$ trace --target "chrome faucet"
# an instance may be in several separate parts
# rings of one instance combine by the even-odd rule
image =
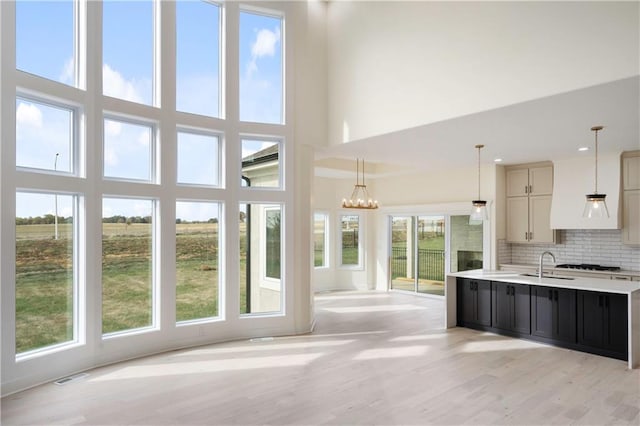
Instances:
[[[550,255],[555,265],[556,261],[555,257],[552,252],[546,251],[545,251],[540,255],[539,260],[539,262],[538,277],[541,278],[543,277],[543,259],[545,254],[546,254]]]

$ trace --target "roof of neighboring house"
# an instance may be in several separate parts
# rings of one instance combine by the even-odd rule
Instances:
[[[248,166],[260,164],[274,161],[278,159],[279,155],[279,144],[274,144],[262,150],[247,156],[242,159],[242,166],[243,168]]]

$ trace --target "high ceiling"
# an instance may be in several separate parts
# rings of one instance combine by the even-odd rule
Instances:
[[[612,82],[513,105],[337,145],[316,152],[317,167],[316,174],[336,177],[345,176],[344,172],[353,173],[353,159],[365,158],[369,168],[368,174],[380,176],[390,173],[403,173],[413,170],[433,170],[473,166],[477,160],[476,144],[485,144],[482,154],[482,163],[491,163],[497,158],[503,159],[502,165],[593,155],[594,135],[590,128],[595,125],[603,125],[604,129],[598,134],[599,152],[617,152],[640,149],[640,77],[636,76]],[[589,151],[579,152],[578,147],[590,147]],[[398,106],[397,113],[402,115],[402,107]]]

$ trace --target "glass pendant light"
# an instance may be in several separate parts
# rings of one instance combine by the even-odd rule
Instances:
[[[598,181],[598,171],[597,167],[598,163],[598,131],[602,130],[604,126],[595,126],[590,129],[595,132],[595,188],[594,192],[590,194],[586,194],[586,202],[582,217],[589,218],[608,218],[609,214],[605,199],[607,194],[600,194],[597,187]]]
[[[478,151],[478,199],[472,201],[472,208],[469,219],[469,225],[476,225],[481,223],[485,220],[488,220],[487,202],[480,199],[480,151],[485,145],[479,144],[474,146]]]

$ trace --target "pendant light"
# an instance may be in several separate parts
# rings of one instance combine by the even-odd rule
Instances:
[[[480,151],[485,145],[479,144],[474,146],[478,151],[478,199],[472,201],[472,210],[470,214],[469,221],[469,225],[476,225],[482,223],[482,221],[489,219],[486,205],[488,205],[486,201],[480,199]]]
[[[590,129],[595,132],[595,188],[593,193],[586,195],[586,202],[582,217],[589,218],[608,218],[609,214],[605,199],[607,195],[598,193],[598,171],[597,167],[598,163],[598,131],[602,130],[604,126],[595,126]]]
[[[356,183],[350,198],[342,200],[342,208],[367,209],[377,209],[379,206],[377,200],[373,200],[368,191],[364,181],[364,158],[362,161],[362,183],[360,183],[360,175],[359,168],[360,160],[356,159],[357,166]]]

